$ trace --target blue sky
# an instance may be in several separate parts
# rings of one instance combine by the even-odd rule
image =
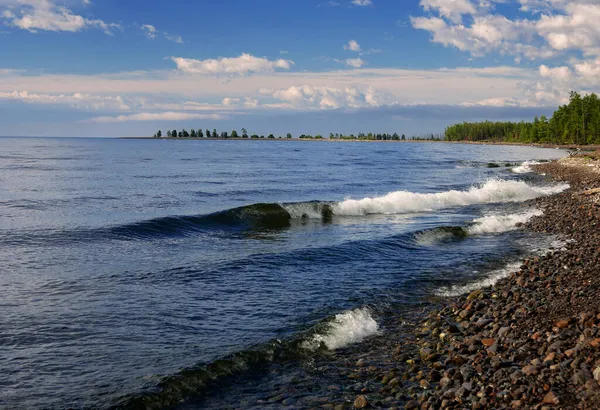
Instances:
[[[186,1],[146,0],[0,0],[0,119],[3,135],[100,136],[146,136],[159,129],[188,128],[248,129],[257,133],[399,132],[411,135],[442,131],[447,124],[465,120],[500,119],[518,120],[549,113],[566,99],[571,89],[587,92],[600,91],[600,4],[599,0],[237,0]]]

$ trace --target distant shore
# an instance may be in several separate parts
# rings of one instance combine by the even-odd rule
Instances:
[[[190,140],[201,141],[258,141],[303,142],[356,143],[431,143],[459,144],[478,145],[493,145],[516,146],[521,146],[556,149],[579,149],[587,151],[600,150],[600,145],[581,145],[571,144],[563,145],[548,143],[531,143],[509,142],[487,141],[455,141],[422,139],[390,140],[343,139],[333,139],[325,138],[321,139],[279,138],[204,138],[206,137],[170,138],[140,137],[120,137],[117,139],[148,140],[188,141]]]

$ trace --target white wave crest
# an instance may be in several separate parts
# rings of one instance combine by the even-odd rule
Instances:
[[[495,285],[498,281],[507,277],[513,272],[520,270],[521,262],[509,263],[505,268],[490,272],[485,278],[475,281],[465,285],[447,287],[439,289],[436,293],[438,296],[447,297],[453,297],[462,295],[480,289]]]
[[[490,215],[478,218],[473,221],[475,224],[468,228],[467,232],[474,235],[479,234],[486,234],[508,232],[506,231],[514,230],[519,223],[525,223],[535,216],[540,216],[544,214],[541,210],[531,210],[523,213],[503,215]]]
[[[328,329],[323,333],[314,335],[310,340],[304,342],[302,345],[305,349],[314,350],[318,349],[323,344],[330,350],[334,350],[355,343],[359,342],[372,335],[378,333],[378,325],[371,315],[368,308],[361,308],[337,314],[335,317],[328,325]]]
[[[472,188],[466,191],[458,191],[454,190],[437,193],[415,193],[407,191],[399,191],[390,193],[384,196],[357,200],[348,199],[333,206],[334,214],[352,216],[374,214],[393,214],[423,212],[458,206],[464,206],[477,204],[507,202],[520,202],[561,192],[569,188],[569,184],[562,184],[543,187],[532,186],[523,181],[510,181],[498,179],[491,179],[480,186]]]
[[[512,168],[512,172],[518,174],[524,174],[534,172],[531,168],[530,166],[533,165],[537,165],[542,163],[535,161],[527,161],[525,162],[519,166]]]

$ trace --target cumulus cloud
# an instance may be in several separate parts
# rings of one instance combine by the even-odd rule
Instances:
[[[471,0],[421,0],[420,4],[429,15],[412,17],[411,21],[414,28],[425,30],[431,33],[433,42],[457,48],[474,56],[481,56],[494,52],[499,52],[504,55],[512,55],[519,59],[523,57],[533,60],[550,58],[570,50],[580,52],[586,55],[600,55],[600,26],[596,23],[600,18],[600,3],[596,0],[518,0],[526,17],[517,17],[500,14],[493,8],[496,3],[505,3],[504,0],[481,0],[476,2]],[[464,16],[469,16],[468,23],[463,22]]]
[[[275,71],[277,69],[289,70],[294,63],[289,60],[280,59],[271,61],[265,58],[256,57],[249,54],[243,53],[241,56],[233,58],[225,58],[201,60],[181,58],[182,57],[170,57],[176,64],[179,71],[190,74],[215,75],[225,75],[242,76],[254,73],[266,73]]]
[[[145,112],[129,115],[108,116],[96,117],[84,121],[82,122],[95,123],[115,123],[137,121],[182,121],[196,119],[200,119],[221,120],[226,117],[221,114],[197,114],[177,112],[170,112],[150,113]]]
[[[88,19],[80,15],[74,13],[66,7],[60,6],[49,0],[5,0],[0,3],[0,7],[5,6],[1,16],[9,25],[33,32],[37,32],[39,30],[60,32],[58,31],[77,32],[87,28],[94,28],[99,29],[110,35],[115,30],[122,30],[122,26],[115,23],[107,23],[98,19]]]
[[[351,40],[347,43],[349,44],[344,45],[344,50],[348,50],[356,52],[360,52],[361,50],[361,48],[359,44],[355,40]]]
[[[372,5],[372,0],[352,0],[352,4],[356,6],[363,7],[369,6]]]
[[[382,105],[385,100],[387,103],[387,97],[382,93],[377,91],[370,87],[364,89],[360,87],[346,87],[342,88],[324,87],[316,87],[308,85],[294,86],[284,89],[271,90],[265,89],[260,90],[261,94],[286,103],[286,107],[310,109],[330,109],[349,108],[376,107]]]

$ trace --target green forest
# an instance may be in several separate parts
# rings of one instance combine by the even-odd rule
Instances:
[[[549,120],[546,116],[537,117],[531,122],[486,122],[454,124],[445,130],[445,139],[451,141],[493,141],[533,143],[574,144],[582,145],[591,144],[600,144],[600,100],[596,94],[590,94],[583,96],[576,92],[571,92],[569,103],[558,108]]]

